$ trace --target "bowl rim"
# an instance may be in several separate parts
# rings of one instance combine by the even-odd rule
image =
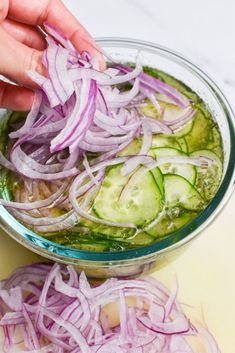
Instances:
[[[105,252],[86,251],[68,247],[58,244],[40,236],[28,229],[14,218],[3,206],[0,206],[0,215],[2,222],[2,226],[7,233],[17,241],[26,247],[43,256],[61,261],[65,260],[72,263],[81,263],[86,261],[93,262],[112,262],[117,263],[122,260],[129,261],[150,256],[155,254],[159,254],[167,250],[171,250],[186,243],[200,233],[202,229],[205,229],[220,212],[223,208],[232,194],[234,187],[235,180],[234,159],[232,153],[235,148],[235,117],[232,109],[226,97],[216,83],[201,69],[187,58],[176,51],[155,43],[130,38],[110,37],[99,37],[95,40],[101,45],[107,46],[109,45],[118,46],[129,45],[133,48],[141,47],[143,49],[154,52],[156,50],[171,59],[178,62],[185,67],[190,70],[200,78],[209,90],[213,92],[222,107],[228,122],[231,145],[228,161],[228,166],[222,182],[214,198],[202,212],[194,219],[182,228],[170,234],[164,238],[153,243],[151,245],[143,246],[128,250]]]

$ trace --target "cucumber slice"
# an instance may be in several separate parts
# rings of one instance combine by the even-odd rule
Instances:
[[[108,239],[122,239],[128,238],[134,235],[135,231],[135,229],[131,228],[118,227],[114,227],[106,225],[93,222],[84,218],[79,222],[78,226],[87,227],[91,233],[95,235],[99,234],[99,235]]]
[[[173,121],[179,118],[184,114],[184,110],[178,106],[177,105],[164,102],[159,102],[159,103],[161,107],[164,112],[164,120],[170,122],[168,121]],[[191,130],[193,126],[193,119],[190,121],[185,125],[181,128],[179,128],[175,134],[175,136],[180,137],[181,137],[189,133]]]
[[[181,206],[188,210],[198,211],[204,208],[205,202],[197,190],[188,180],[181,176],[172,174],[168,174],[164,176],[165,188],[165,203],[168,208],[176,206]]]
[[[223,160],[223,153],[222,142],[218,127],[219,126],[215,126],[211,131],[210,136],[210,138],[208,143],[206,147],[207,150],[211,150],[215,153],[216,153],[219,158]]]
[[[162,173],[165,174],[173,174],[180,175],[187,179],[190,183],[194,184],[194,183],[196,179],[196,171],[195,167],[189,164],[171,163],[167,163],[160,166],[159,167]],[[159,147],[161,148],[157,148],[151,149],[150,154],[151,155],[156,159],[160,157],[161,158],[172,156],[176,157],[178,156],[182,156],[187,157],[187,154],[177,149],[171,148]]]
[[[164,178],[162,173],[160,169],[161,168],[155,168],[150,171],[150,172],[153,176],[158,186],[163,198],[164,198],[165,191],[164,188]]]
[[[214,127],[215,123],[211,118],[207,117],[200,111],[198,111],[194,117],[193,122],[193,126],[191,130],[185,137],[186,143],[187,141],[188,151],[189,153],[193,152],[193,151],[206,148],[207,145],[209,140],[210,134],[211,129]]]
[[[106,242],[96,241],[98,242],[91,241],[93,242],[76,243],[78,244],[74,243],[73,242],[72,247],[75,248],[85,251],[89,251],[100,252],[109,251],[110,249],[110,244]]]
[[[171,211],[176,210],[175,214],[172,213],[174,212],[166,212],[155,226],[147,231],[148,234],[156,238],[164,237],[165,236],[181,228],[191,221],[192,219],[196,217],[197,213],[176,207]]]
[[[179,149],[181,149],[180,145],[177,141],[177,139],[175,136],[167,135],[161,135],[157,134],[159,135],[154,135],[152,139],[152,148],[163,147],[169,147]]]
[[[137,155],[139,152],[141,148],[142,144],[142,138],[137,138],[133,140],[125,149],[120,152],[119,152],[118,156],[126,156]]]
[[[187,154],[188,152],[188,148],[187,143],[184,137],[182,137],[178,139],[178,142],[182,151]]]
[[[220,159],[221,160],[223,161],[224,155],[223,149],[222,146],[216,146],[218,147],[214,147],[212,150],[212,152],[214,152]]]
[[[157,134],[152,136],[152,146],[153,148],[160,147],[170,147],[178,149],[181,149],[181,145],[177,142],[177,138],[175,136],[167,135],[169,136]],[[137,155],[140,151],[142,144],[142,138],[136,138],[123,150],[117,155],[122,156],[126,156]]]
[[[210,167],[208,168],[203,168],[197,167],[197,176],[196,180],[195,185],[197,189],[205,198],[208,201],[212,199],[217,191],[218,187],[219,187],[223,172],[223,168],[222,163],[218,156],[213,152],[209,150],[199,150],[192,153],[191,152],[191,156],[195,156],[196,157],[201,156],[209,158],[213,161]]]
[[[122,164],[117,166],[110,168],[102,184],[99,192],[94,202],[93,209],[98,216],[99,217],[111,221],[124,223],[125,222],[130,222],[139,225],[145,225],[154,219],[161,209],[162,205],[161,198],[161,194],[157,184],[152,174],[143,167],[141,167],[135,172],[130,175],[126,176],[121,175]]]
[[[160,118],[160,115],[158,111],[149,99],[146,99],[144,102],[144,103],[139,109],[141,113],[147,116],[154,118]],[[159,103],[160,105],[160,102]]]
[[[176,120],[178,118],[183,114],[184,110],[180,107],[174,104],[159,100],[158,101],[162,111],[164,112],[164,120],[169,122],[170,121]],[[152,103],[148,100],[146,100],[145,105],[143,105],[140,109],[142,114],[149,116],[153,118],[156,118],[161,120],[161,117],[159,113]],[[193,119],[177,131],[176,135],[179,137],[183,136],[187,134],[191,131],[193,124]]]
[[[192,131],[194,123],[194,119],[191,120],[180,128],[175,132],[175,136],[177,136],[179,138],[183,137],[187,135]]]
[[[137,246],[143,246],[151,244],[155,239],[149,234],[145,232],[141,232],[137,234],[129,239],[125,239],[122,241],[130,244],[130,245],[134,247]]]
[[[183,110],[182,108],[174,104],[161,101],[159,101],[160,106],[162,110],[164,113],[164,120],[167,121],[172,121],[179,118],[182,114]]]

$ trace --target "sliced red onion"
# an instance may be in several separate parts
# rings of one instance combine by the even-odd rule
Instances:
[[[195,115],[197,111],[193,109],[190,108],[183,112],[182,116],[174,120],[169,121],[165,120],[164,119],[164,123],[172,128],[174,129],[172,130],[176,130],[180,128],[186,124],[188,122],[192,120]]]
[[[97,88],[95,82],[93,81],[82,80],[83,82],[81,90],[80,89],[80,85],[76,87],[77,101],[71,116],[68,118],[66,126],[60,133],[51,143],[51,152],[55,152],[59,150],[63,149],[69,146],[71,150],[75,148],[84,135],[85,131],[87,131],[91,124],[93,120],[95,112],[95,101],[97,92]]]
[[[33,217],[28,214],[23,212],[24,211],[19,211],[16,209],[14,210],[12,210],[12,212],[17,218],[30,225],[37,226],[44,226],[53,225],[59,223],[60,223],[65,220],[69,217],[74,213],[73,211],[69,211],[69,212],[60,216],[54,217]]]
[[[10,352],[52,353],[56,352],[91,353],[103,352],[157,353],[193,353],[194,349],[186,338],[194,335],[201,347],[205,346],[207,353],[220,353],[217,343],[210,332],[201,326],[194,327],[184,313],[176,298],[176,288],[172,293],[154,278],[145,278],[130,280],[120,280],[113,278],[99,285],[91,286],[83,272],[79,277],[72,266],[61,267],[57,264],[51,265],[36,264],[18,269],[10,278],[0,283],[1,290],[0,313],[1,311],[0,325],[3,329],[3,333],[12,346]],[[22,349],[17,346],[17,342],[21,344]],[[9,329],[14,325],[15,330]],[[110,304],[113,309],[109,310]]]
[[[118,148],[111,151],[107,152],[96,158],[92,161],[92,165],[95,165],[97,163],[103,162],[108,160],[116,156],[117,155],[127,147],[132,141],[132,139],[131,139],[125,143],[121,144]]]
[[[96,84],[106,85],[110,84],[111,78],[109,75],[104,72],[102,72],[89,68],[85,69],[80,67],[77,67],[73,68],[73,67],[68,70],[68,74],[70,78],[71,82],[75,82],[82,79],[91,80],[91,79],[96,81],[98,83]]]
[[[37,170],[32,169],[32,167],[27,164],[27,160],[25,160],[25,154],[21,153],[19,153],[20,151],[17,146],[12,152],[11,155],[11,160],[18,172],[27,177],[29,177],[33,179],[45,180],[49,181],[53,180],[64,179],[73,176],[77,175],[80,171],[75,167],[69,170],[65,170],[56,172],[55,173],[51,172],[46,173],[45,170],[50,170],[51,165],[45,166],[41,166],[41,168],[44,168],[44,172],[39,171],[39,167]],[[36,161],[35,163],[34,167],[35,165],[36,167]],[[54,166],[51,167],[54,168]],[[58,168],[57,165],[56,168]],[[59,167],[60,169],[60,164]]]
[[[76,51],[74,47],[70,41],[61,33],[55,28],[50,24],[48,23],[44,23],[44,27],[47,33],[51,36],[57,41],[65,48],[76,55]]]
[[[33,71],[27,71],[27,73],[28,77],[38,85],[43,90],[47,97],[51,108],[55,107],[60,104],[60,101],[58,97],[56,96],[55,91],[51,82],[51,81],[38,73]]]
[[[9,201],[2,199],[0,199],[0,204],[6,207],[14,208],[24,210],[28,210],[39,209],[45,207],[53,207],[57,203],[59,198],[60,199],[67,188],[69,184],[65,182],[55,193],[48,198],[45,199],[32,202],[19,202]]]
[[[63,169],[63,164],[61,163],[51,164],[47,165],[47,164],[44,165],[37,162],[32,158],[24,153],[20,146],[19,146],[14,150],[14,154],[16,154],[16,158],[18,158],[24,163],[27,165],[30,165],[31,169],[32,169],[40,173],[57,173],[62,171]]]
[[[207,168],[212,161],[203,157],[195,157],[160,158],[156,161],[148,155],[153,134],[171,134],[183,126],[194,117],[195,111],[189,106],[189,102],[179,91],[162,81],[142,72],[139,55],[135,68],[117,64],[103,72],[98,71],[98,62],[87,51],[79,54],[69,40],[47,23],[45,29],[49,35],[46,38],[48,46],[43,55],[43,65],[47,68],[48,78],[34,72],[28,72],[29,77],[42,88],[36,92],[32,108],[21,128],[11,133],[10,137],[16,139],[13,147],[9,148],[10,161],[0,153],[0,164],[4,167],[20,174],[27,178],[21,189],[16,191],[15,202],[0,200],[0,204],[16,209],[15,215],[25,223],[34,226],[37,231],[43,232],[67,229],[81,216],[96,222],[110,225],[134,227],[136,225],[107,222],[89,214],[89,205],[92,206],[92,196],[103,180],[105,168],[116,163],[125,163],[122,171],[124,175],[130,173],[141,165],[145,165],[145,172],[161,164],[168,163],[188,163]],[[165,99],[186,109],[182,111],[182,116],[173,121],[161,121],[141,114],[140,105],[147,96],[160,113],[158,100]],[[139,155],[122,158],[117,158],[119,152],[128,146],[133,140],[143,135],[143,142]],[[55,206],[67,213],[65,216],[51,217]],[[127,82],[132,84],[131,89],[122,92],[120,85]],[[71,182],[69,197],[63,193]],[[28,336],[28,343],[32,345],[32,337]],[[26,210],[21,215],[17,209]],[[99,330],[94,323],[93,331]],[[68,182],[64,179],[72,177]],[[68,345],[60,342],[64,347]]]
[[[113,78],[114,77],[120,73],[120,70],[110,67],[106,69],[105,72],[106,74]]]
[[[107,104],[104,98],[102,91],[98,87],[97,94],[97,110],[99,109],[102,113],[107,114],[109,109],[108,108]]]
[[[161,107],[158,102],[154,93],[143,87],[141,87],[141,91],[144,95],[145,96],[150,100],[155,108],[160,115],[161,113]]]
[[[50,133],[55,133],[59,131],[65,127],[66,121],[61,119],[61,120],[47,124],[42,126],[29,128],[28,131],[29,136],[28,140],[34,139],[36,136],[49,134]]]
[[[99,183],[99,182],[97,178],[95,177],[94,176],[91,169],[90,165],[87,158],[85,154],[83,154],[83,159],[84,157],[83,164],[88,176],[90,177],[91,181],[93,181],[93,184],[97,185],[98,187]]]
[[[126,120],[125,115],[129,113],[130,112],[123,110],[125,109],[121,109],[120,112],[123,114],[115,114],[115,117],[109,116],[103,113],[98,110],[96,110],[95,117],[96,119],[105,124],[116,127],[119,127],[125,124]]]
[[[24,124],[20,129],[16,131],[9,134],[9,137],[12,138],[16,138],[21,137],[24,133],[28,132],[28,128],[32,127],[34,123],[38,117],[39,111],[40,113],[40,108],[42,101],[43,96],[42,92],[38,91],[36,91],[34,97],[34,99],[32,107],[30,113],[28,114]]]
[[[110,108],[117,108],[125,106],[138,94],[139,90],[139,80],[138,77],[135,81],[133,86],[130,91],[122,93],[118,92],[115,89],[111,90],[104,87],[105,88],[101,88],[103,94],[107,103]]]
[[[95,145],[95,144],[103,147],[104,146],[114,146],[123,143],[127,141],[132,137],[133,133],[131,132],[123,136],[115,137],[116,136],[105,137],[101,137],[97,136],[93,133],[91,131],[87,131],[87,132],[84,138],[84,141],[89,144]]]
[[[140,152],[138,157],[136,156],[127,160],[122,168],[121,173],[124,176],[129,174],[137,168],[144,160],[145,156],[147,155],[152,144],[152,131],[151,126],[148,122],[143,119],[142,121],[143,137],[143,141]]]
[[[152,129],[152,132],[155,133],[160,133],[170,135],[168,134],[173,134],[173,132],[171,128],[167,126],[167,124],[166,123],[156,119],[146,116],[145,116],[142,118],[146,121],[148,121]]]
[[[90,220],[94,222],[113,226],[120,227],[136,228],[135,224],[130,223],[126,223],[112,222],[100,219],[94,216],[93,216],[84,210],[83,209],[78,203],[76,197],[77,199],[77,190],[83,181],[87,176],[87,174],[85,170],[84,172],[80,173],[80,175],[76,177],[70,189],[69,194],[69,199],[74,209],[78,214],[80,216]],[[105,168],[107,166],[115,165],[124,162],[126,159],[126,157],[121,157],[102,162],[99,163],[94,166],[93,165],[90,169],[92,173],[100,170]]]
[[[39,147],[38,147],[32,151],[30,152],[29,152],[29,156],[33,159],[34,159],[39,162],[40,161],[46,157],[44,156],[48,156],[49,150],[48,146],[44,145]],[[24,151],[28,153],[28,151]]]
[[[157,158],[156,162],[154,162],[151,166],[151,163],[149,163],[148,169],[163,165],[164,164],[169,163],[188,164],[198,166],[203,168],[207,168],[210,167],[211,163],[213,162],[212,159],[205,157],[199,156],[199,157],[179,156],[171,156],[167,157],[161,157]]]
[[[0,165],[5,167],[5,168],[14,172],[16,171],[16,169],[14,165],[3,155],[1,151],[0,152]]]
[[[138,64],[140,63],[136,63],[135,69],[130,72],[124,75],[116,75],[112,78],[108,80],[107,79],[105,83],[102,84],[114,85],[115,84],[119,84],[131,81],[134,79],[136,79],[142,71],[142,69],[141,65]]]
[[[153,93],[157,92],[165,94],[167,96],[172,99],[175,103],[183,108],[189,106],[189,102],[178,90],[162,81],[144,73],[141,73],[139,76],[140,82],[143,87],[147,89],[152,90]],[[127,73],[133,71],[133,69],[124,65],[116,64],[113,66],[118,69],[122,72]]]
[[[67,63],[69,55],[69,51],[68,50],[57,45],[54,40],[49,37],[47,37],[48,46],[45,53],[47,64],[47,68],[50,80],[52,84],[55,94],[58,98],[61,105],[62,105],[70,98],[74,91],[73,83],[70,79],[67,68]]]
[[[85,151],[97,153],[98,152],[106,152],[111,150],[109,149],[115,149],[119,146],[113,144],[111,145],[106,145],[92,144],[86,142],[86,141],[83,141],[79,142],[79,147],[83,150]]]
[[[82,196],[89,191],[95,186],[95,184],[94,180],[90,180],[90,181],[83,185],[77,190],[76,194],[76,198],[78,198]],[[96,180],[100,182],[99,183],[103,180],[105,174],[103,169],[102,169],[98,171],[96,176],[95,177]],[[89,177],[89,175],[86,176]],[[85,203],[86,199],[84,202]]]

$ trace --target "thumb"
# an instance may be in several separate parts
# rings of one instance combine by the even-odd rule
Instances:
[[[10,84],[0,80],[0,107],[3,108],[21,111],[26,111],[30,110],[34,97],[34,92],[28,89],[14,85]]]
[[[25,86],[33,88],[35,85],[28,76],[26,72],[29,70],[35,71],[45,76],[46,76],[46,71],[42,64],[42,52],[32,48],[30,48],[19,42],[12,37],[0,26],[0,51],[1,55],[0,68],[0,73],[11,80]]]

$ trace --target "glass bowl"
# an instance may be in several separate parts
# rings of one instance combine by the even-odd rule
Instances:
[[[79,270],[84,270],[88,276],[99,278],[114,276],[133,276],[154,268],[160,262],[161,254],[181,246],[193,238],[209,225],[222,209],[232,194],[235,177],[234,168],[235,132],[234,116],[229,104],[223,94],[214,82],[203,72],[187,59],[167,48],[151,43],[131,39],[113,38],[100,38],[96,40],[107,54],[111,56],[118,63],[135,62],[137,54],[141,50],[141,59],[143,64],[162,70],[182,81],[198,94],[204,101],[218,123],[222,136],[224,151],[224,166],[223,177],[218,192],[208,206],[191,222],[179,230],[171,234],[164,239],[150,245],[130,250],[115,252],[90,252],[62,246],[52,242],[39,236],[18,222],[4,207],[0,206],[1,227],[14,239],[31,250],[53,261],[76,265]]]

